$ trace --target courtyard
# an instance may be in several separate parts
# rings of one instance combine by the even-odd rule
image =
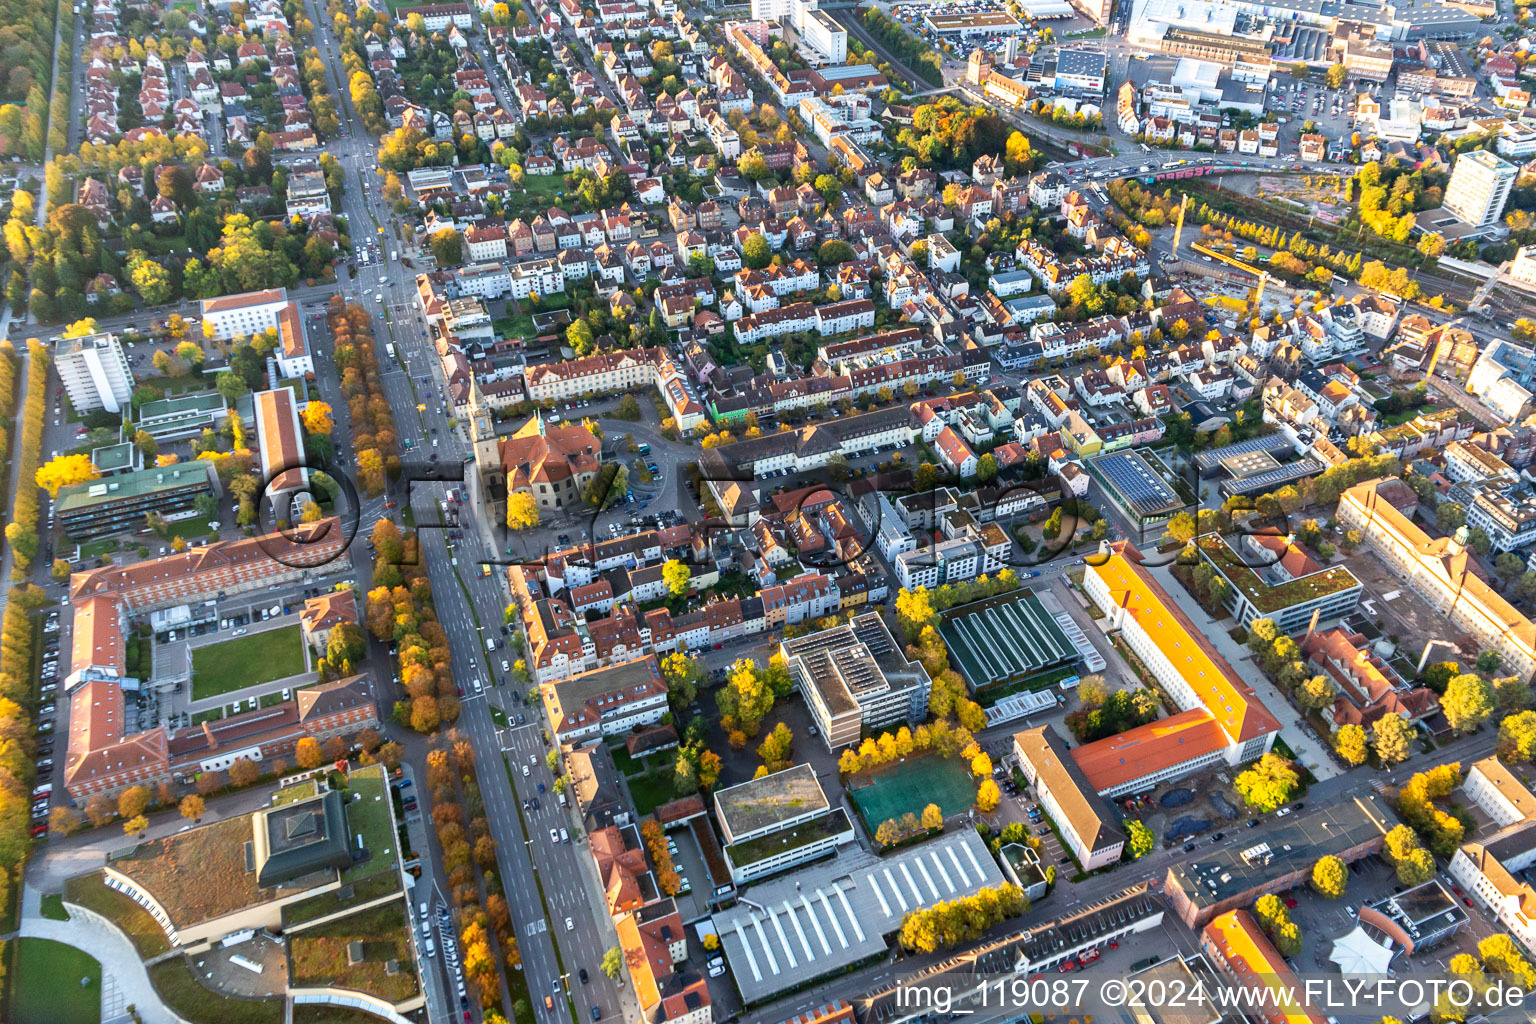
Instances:
[[[192,648],[193,700],[204,699],[306,673],[309,669],[300,629],[296,625],[254,633]]]

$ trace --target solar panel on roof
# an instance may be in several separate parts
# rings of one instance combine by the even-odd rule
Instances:
[[[1184,504],[1175,493],[1137,453],[1127,451],[1099,457],[1094,460],[1094,465],[1122,495],[1139,516],[1148,518],[1183,509]]]

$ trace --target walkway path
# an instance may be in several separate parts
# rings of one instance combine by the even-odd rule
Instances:
[[[144,1024],[187,1024],[164,1004],[151,984],[146,968],[128,938],[106,919],[91,911],[75,906],[68,907],[71,916],[68,921],[54,921],[41,916],[39,890],[30,885],[25,889],[20,935],[48,939],[80,949],[96,959],[102,967],[102,1020],[105,1024],[126,1019],[126,1006],[133,1005]]]
[[[1302,719],[1299,712],[1251,659],[1251,653],[1246,646],[1235,642],[1228,633],[1232,623],[1213,620],[1174,576],[1168,566],[1148,568],[1150,572],[1214,647],[1255,690],[1262,702],[1282,724],[1281,737],[1318,781],[1334,778],[1344,772]]]

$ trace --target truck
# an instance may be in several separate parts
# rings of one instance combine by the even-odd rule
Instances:
[[[392,359],[395,358],[395,347],[393,343],[386,343],[385,347],[387,355]]]

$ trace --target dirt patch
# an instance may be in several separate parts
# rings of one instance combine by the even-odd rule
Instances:
[[[1364,586],[1362,605],[1367,603],[1389,639],[1412,648],[1418,638],[1435,637],[1454,639],[1460,631],[1453,627],[1445,617],[1436,611],[1413,589],[1393,574],[1373,554],[1362,552],[1349,559],[1348,566]]]

